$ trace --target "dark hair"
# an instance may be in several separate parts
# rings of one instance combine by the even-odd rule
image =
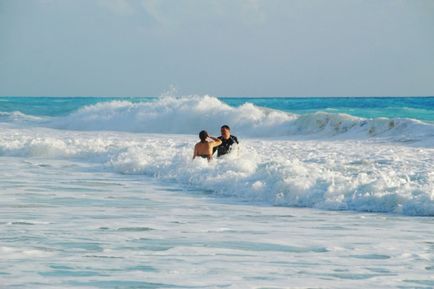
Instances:
[[[231,130],[230,129],[230,127],[228,125],[224,125],[220,128],[223,129]]]
[[[204,143],[206,140],[208,136],[208,135],[207,131],[203,130],[201,132],[200,130],[199,137],[202,143]]]

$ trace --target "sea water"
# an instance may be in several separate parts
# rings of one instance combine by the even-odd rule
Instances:
[[[434,284],[434,231],[434,149],[433,98],[304,99],[220,99],[209,96],[165,97],[158,98],[0,98],[0,288],[355,288],[432,288]],[[229,124],[241,142],[229,156],[208,162],[201,159],[192,160],[192,148],[202,128],[217,136],[221,124]]]

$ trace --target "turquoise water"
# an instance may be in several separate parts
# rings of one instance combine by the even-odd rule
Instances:
[[[382,117],[395,118],[393,117],[410,118],[426,121],[434,121],[434,97],[376,97],[356,98],[352,97],[344,98],[324,98],[318,97],[316,98],[219,98],[224,102],[232,106],[239,106],[247,102],[260,106],[295,113],[301,114],[319,111],[323,111],[339,113],[346,113],[352,115],[367,118]],[[38,97],[0,97],[0,112],[6,112],[19,111],[25,114],[43,116],[63,116],[75,111],[84,106],[91,105],[101,102],[119,101],[142,102],[147,102],[155,100],[157,98],[137,97]]]
[[[428,121],[434,121],[434,97],[375,97],[357,98],[353,97],[343,98],[319,98],[242,98],[234,98],[222,99],[230,105],[238,106],[246,102],[250,102],[256,105],[300,114],[318,111],[325,111],[339,113],[346,113],[355,116],[367,118],[384,117],[393,118],[397,117],[406,118],[410,118]]]
[[[107,97],[0,97],[0,112],[9,112],[18,111],[29,115],[44,116],[64,116],[85,106],[89,105],[93,105],[100,102],[120,101],[143,102],[151,101],[155,98],[137,98],[115,97],[117,98]]]
[[[288,288],[432,288],[434,240],[434,124],[399,118],[406,117],[433,121],[433,98],[217,98],[204,96],[176,98],[22,98],[0,97],[0,288]],[[198,139],[195,134],[204,128],[217,134],[222,123],[230,124],[241,143],[230,155],[210,161],[200,158],[192,159],[193,148]],[[343,112],[364,117],[385,116],[393,119],[360,119],[332,113],[309,113],[314,111]],[[260,108],[266,107],[305,115],[295,116]]]

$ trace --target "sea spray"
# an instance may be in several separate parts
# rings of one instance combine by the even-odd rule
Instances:
[[[408,143],[423,143],[434,146],[434,124],[406,118],[381,118],[366,119],[345,114],[321,111],[299,115],[257,106],[249,102],[237,107],[233,107],[214,97],[205,96],[172,97],[166,96],[152,101],[142,102],[120,101],[101,102],[83,107],[66,116],[45,118],[28,116],[18,112],[0,114],[0,120],[7,123],[31,125],[67,130],[92,131],[117,131],[166,134],[195,134],[202,129],[206,129],[217,135],[220,125],[229,123],[234,133],[242,137],[279,138],[330,139],[357,139],[380,138],[393,142]]]
[[[320,208],[322,209],[385,212],[410,215],[434,215],[434,152],[432,148],[421,148],[378,142],[373,139],[324,141],[310,140],[301,141],[242,138],[240,146],[234,153],[222,158],[215,158],[210,162],[200,159],[192,160],[192,149],[197,136],[170,135],[156,135],[120,132],[93,132],[58,130],[43,128],[31,128],[25,129],[5,128],[0,131],[0,156],[38,157],[91,162],[101,169],[108,169],[123,174],[135,174],[155,177],[164,182],[175,182],[184,187],[192,187],[213,193],[214,195],[273,205]]]

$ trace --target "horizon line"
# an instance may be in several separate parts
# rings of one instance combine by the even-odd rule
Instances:
[[[382,96],[378,95],[368,96],[310,96],[216,96],[208,94],[188,94],[184,95],[174,95],[175,97],[192,96],[212,96],[218,98],[429,98],[434,97],[434,95],[414,95],[400,96],[388,95]],[[70,95],[64,96],[46,95],[0,95],[0,98],[14,97],[19,98],[45,98],[43,97],[50,98],[157,98],[162,97],[162,95],[158,96],[118,96],[84,95],[76,95],[78,96]]]

